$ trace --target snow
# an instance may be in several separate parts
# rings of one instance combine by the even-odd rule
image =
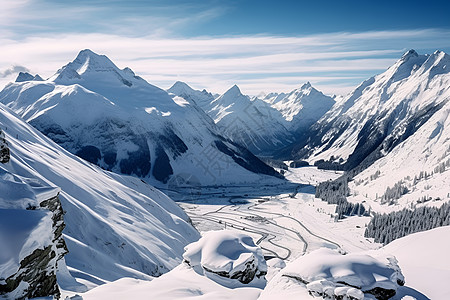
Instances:
[[[66,225],[63,234],[70,253],[64,257],[71,276],[64,270],[64,261],[58,266],[62,273],[61,286],[67,293],[86,290],[98,285],[127,276],[136,278],[149,279],[153,275],[159,275],[175,267],[181,262],[184,246],[200,237],[198,232],[191,226],[185,213],[169,198],[158,190],[136,178],[120,175],[105,171],[71,154],[37,131],[0,103],[0,127],[4,131],[11,153],[11,162],[2,165],[0,181],[2,192],[6,188],[13,191],[1,195],[2,210],[21,209],[42,199],[61,191],[59,195],[65,213],[64,220]],[[28,235],[35,239],[46,236],[43,232],[31,234],[31,224],[24,232],[22,242]],[[33,215],[33,211],[24,210],[23,214]],[[37,224],[46,218],[47,214],[40,219],[35,219]],[[30,239],[29,246],[36,241]]]
[[[331,97],[325,95],[316,89],[308,82],[298,88],[286,94],[279,95],[274,99],[272,101],[273,95],[269,95],[268,99],[262,99],[269,103],[273,103],[272,107],[278,110],[282,115],[285,121],[285,126],[290,130],[295,132],[305,130],[319,119],[332,107],[335,102]]]
[[[315,167],[289,168],[286,172],[287,181],[255,175],[223,158],[214,146],[215,135],[220,133],[260,150],[262,144],[281,145],[283,138],[281,133],[323,116],[318,126],[331,122],[335,125],[324,132],[319,146],[313,149],[309,160],[328,159],[331,155],[347,159],[355,150],[366,123],[375,118],[383,125],[388,114],[393,116],[387,130],[391,137],[400,139],[407,131],[409,117],[429,106],[437,108],[433,116],[407,139],[392,149],[382,152],[383,156],[351,181],[349,201],[362,203],[379,213],[423,205],[439,205],[449,199],[449,171],[433,172],[436,167],[450,160],[449,136],[450,92],[447,66],[450,60],[445,53],[438,51],[431,55],[422,55],[410,50],[387,71],[364,82],[348,96],[336,99],[336,103],[330,111],[331,101],[308,83],[290,93],[264,95],[263,100],[243,95],[236,85],[218,98],[205,91],[197,91],[179,81],[166,92],[145,82],[128,69],[118,69],[107,57],[85,50],[71,63],[61,69],[49,80],[41,82],[34,80],[10,84],[0,94],[0,99],[30,123],[57,124],[70,135],[63,145],[91,144],[104,137],[92,127],[106,119],[119,126],[106,134],[117,133],[112,140],[120,146],[116,156],[127,160],[140,145],[126,137],[131,134],[164,134],[168,127],[189,147],[188,153],[178,156],[168,151],[175,174],[163,188],[179,202],[190,218],[164,194],[138,179],[107,172],[70,154],[33,129],[0,103],[0,128],[5,129],[13,160],[0,168],[0,279],[17,270],[19,261],[33,247],[50,243],[48,230],[51,220],[48,213],[24,209],[58,193],[66,211],[64,236],[70,252],[59,265],[58,280],[65,296],[82,295],[83,299],[140,298],[165,299],[273,299],[310,299],[312,295],[338,295],[356,299],[371,298],[361,293],[377,286],[397,290],[396,299],[449,299],[450,264],[448,259],[450,226],[402,237],[383,247],[362,236],[370,217],[351,217],[334,222],[334,206],[314,198],[314,186],[323,181],[337,178],[342,172],[319,170]],[[386,188],[401,180],[410,190],[392,205],[382,205],[380,199]],[[252,262],[262,277],[247,284],[214,273],[235,274],[246,270]],[[415,182],[414,177],[422,171],[432,174]],[[154,158],[153,139],[145,140]],[[416,201],[425,195],[432,200],[422,204]],[[200,236],[189,223],[191,219],[203,237],[195,243]],[[214,173],[210,167],[220,161],[219,169]],[[405,287],[397,285],[405,279]]]
[[[290,299],[294,296],[298,297],[298,290],[302,288],[306,289],[312,295],[320,296],[324,293],[329,294],[333,289],[333,294],[337,296],[351,296],[357,299],[364,299],[363,293],[371,290],[377,287],[396,291],[399,286],[397,280],[403,281],[403,275],[394,267],[367,254],[360,254],[354,253],[343,255],[334,250],[326,249],[318,249],[290,263],[273,278],[261,295],[260,299],[271,299],[275,297]]]
[[[283,118],[279,112],[263,101],[257,98],[250,99],[250,97],[243,95],[238,86],[234,85],[222,95],[217,98],[211,103],[211,107],[207,112],[211,117],[224,135],[234,141],[243,145],[256,153],[261,153],[269,149],[273,150],[281,147],[292,141],[292,137],[290,133],[283,124]]]
[[[187,246],[183,256],[185,261],[174,269],[158,278],[148,281],[124,278],[94,289],[82,295],[83,299],[101,299],[122,298],[139,299],[143,298],[158,299],[257,299],[266,283],[262,271],[267,272],[267,267],[260,248],[256,246],[250,236],[232,231],[212,231],[204,234],[200,240]],[[256,266],[260,278],[254,278],[251,282],[244,284],[235,279],[213,274],[212,271],[225,272],[231,276],[246,269],[246,263],[253,261]]]
[[[96,288],[86,293],[81,294],[84,300],[96,299],[94,300],[111,299],[159,299],[163,300],[180,299],[224,300],[231,299],[257,299],[261,292],[261,288],[243,286],[239,287],[229,288],[219,284],[208,278],[197,273],[186,265],[182,264],[171,271],[151,281],[146,281],[128,278],[120,279],[116,281]]]
[[[199,107],[204,111],[210,111],[212,101],[216,98],[213,95],[205,90],[200,91],[192,89],[190,86],[183,82],[178,81],[171,87],[166,91],[170,93],[183,98],[191,102]]]
[[[43,249],[52,243],[52,216],[51,212],[38,210],[12,209],[6,209],[2,208],[0,211],[0,280],[5,279],[14,274],[19,270],[21,260],[32,253],[36,249]]]
[[[450,261],[447,254],[450,253],[450,226],[446,226],[423,232],[413,234],[396,240],[379,250],[384,253],[387,253],[396,257],[405,277],[406,285],[413,288],[423,294],[430,299],[449,299],[450,295],[450,290],[447,285],[450,281]]]
[[[176,97],[138,77],[128,68],[121,70],[106,56],[96,54],[89,50],[82,50],[74,60],[62,68],[46,81],[27,81],[8,84],[0,94],[0,101],[12,109],[27,121],[72,153],[82,153],[85,146],[94,147],[101,154],[92,158],[92,162],[114,172],[137,176],[152,184],[163,186],[167,183],[171,175],[156,178],[160,170],[154,166],[162,161],[173,169],[173,177],[186,173],[196,177],[202,185],[238,183],[260,180],[262,176],[246,169],[215,147],[215,142],[222,140],[220,133],[212,120],[194,103],[181,97]],[[226,156],[224,161],[217,159]]]
[[[220,231],[211,231],[204,234],[200,240],[191,244],[186,247],[186,251],[183,255],[184,261],[197,272],[208,277],[217,278],[212,273],[226,272],[232,279],[235,274],[246,271],[250,264],[256,272],[255,276],[262,276],[267,272],[267,267],[261,250],[259,246],[255,245],[253,239],[247,235],[233,231],[222,230]],[[256,284],[265,284],[263,277],[260,279],[255,277],[252,281],[255,282],[261,281]]]
[[[448,142],[450,138],[450,102],[447,101],[440,110],[439,110],[424,124],[414,134],[368,168],[356,176],[350,186],[353,195],[348,200],[355,202],[365,202],[373,211],[382,212],[387,212],[413,206],[424,196],[433,199],[425,205],[438,205],[449,200],[448,187],[450,185],[449,166],[442,172],[434,172],[436,167],[450,160],[450,152]],[[395,205],[382,205],[380,199],[388,187],[392,188],[395,183],[401,181],[408,187],[409,192],[396,201]],[[421,172],[426,172],[431,175],[415,182],[414,178],[419,176]],[[375,172],[379,172],[377,176],[373,179]],[[415,163],[405,163],[407,161]]]
[[[364,82],[351,93],[334,105],[313,127],[318,128],[324,128],[325,132],[321,133],[322,140],[313,148],[309,161],[313,162],[322,159],[327,160],[332,156],[346,160],[354,152],[363,129],[370,130],[364,126],[376,119],[379,126],[391,122],[387,125],[387,134],[390,134],[401,128],[406,128],[406,123],[413,114],[429,106],[436,106],[447,101],[450,96],[449,84],[450,78],[448,71],[444,66],[448,63],[448,55],[442,52],[436,52],[430,55],[419,55],[413,50],[407,53],[385,72],[369,79]],[[405,132],[397,132],[396,136],[400,136]]]

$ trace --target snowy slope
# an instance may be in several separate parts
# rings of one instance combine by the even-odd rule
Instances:
[[[171,199],[151,186],[134,177],[124,176],[105,171],[73,155],[66,151],[25,122],[9,109],[0,103],[0,128],[4,129],[11,154],[11,161],[2,165],[2,174],[11,174],[25,182],[32,187],[59,187],[61,191],[59,197],[65,212],[64,220],[66,225],[63,233],[70,253],[64,257],[71,274],[61,271],[58,275],[58,283],[65,289],[82,291],[94,286],[123,277],[148,278],[152,275],[159,275],[173,268],[181,262],[181,256],[185,245],[199,238],[199,234],[189,223],[188,217]],[[24,185],[22,189],[16,179],[15,205],[25,206],[37,194]],[[1,196],[1,207],[8,205],[13,197]],[[43,88],[51,85],[46,83]]]
[[[397,145],[410,136],[446,102],[450,95],[450,76],[447,66],[450,61],[449,56],[443,52],[437,51],[430,55],[419,55],[414,50],[410,50],[399,60],[385,72],[369,79],[364,82],[351,93],[340,101],[313,126],[308,139],[294,147],[292,152],[298,156],[306,157],[311,161],[322,159],[327,161],[333,156],[334,160],[344,160],[346,170],[355,167],[365,159],[369,163],[389,152]]]
[[[232,143],[220,136],[211,120],[195,105],[180,97],[172,97],[165,91],[148,83],[136,75],[128,68],[121,70],[105,56],[98,55],[89,50],[82,50],[76,59],[59,70],[48,81],[27,81],[8,84],[0,94],[0,101],[10,107],[36,128],[73,153],[106,169],[125,174],[132,174],[150,181],[166,183],[177,176],[190,177],[194,176],[196,181],[206,185],[243,182],[258,180],[262,177],[254,173],[276,175],[275,171],[263,163],[241,146]]]
[[[352,194],[348,199],[355,202],[365,201],[374,211],[385,212],[417,205],[437,205],[450,200],[450,101],[446,101],[440,109],[409,138],[397,146],[389,153],[378,160],[368,168],[356,176],[349,186]],[[407,188],[406,193],[391,201],[382,198],[388,188],[393,188],[396,183]],[[426,204],[418,204],[425,200]]]
[[[250,99],[248,96],[243,95],[238,87],[235,85],[222,95],[214,100],[211,104],[211,109],[207,112],[212,118],[220,129],[221,133],[238,143],[242,144],[255,153],[259,153],[270,152],[284,146],[293,140],[290,133],[282,123],[282,117],[280,113],[269,105],[257,98]]]
[[[289,130],[297,134],[301,133],[306,130],[317,121],[332,107],[335,102],[331,97],[325,95],[316,89],[308,82],[298,88],[286,94],[284,93],[279,94],[275,93],[269,94],[262,99],[280,112],[286,122],[285,125]]]
[[[430,299],[449,299],[450,295],[450,291],[448,288],[448,283],[450,279],[450,261],[447,254],[450,253],[450,227],[447,226],[423,232],[413,234],[399,239],[392,242],[378,251],[392,255],[396,257],[405,277],[406,285],[411,287],[423,294]]]
[[[245,234],[226,230],[209,232],[197,242],[188,245],[184,255],[185,261],[176,268],[164,275],[151,281],[145,281],[126,278],[96,288],[82,295],[83,299],[200,299],[257,299],[266,283],[264,276],[267,267],[260,247],[255,245],[251,237]],[[245,274],[250,281],[243,283],[239,275]]]
[[[166,91],[175,95],[183,98],[190,102],[192,102],[200,107],[203,111],[208,112],[211,108],[211,104],[215,98],[213,94],[209,92],[204,89],[201,91],[192,89],[188,84],[178,81],[171,87]]]
[[[222,95],[216,98],[211,94],[205,91],[194,90],[185,83],[177,81],[168,91],[198,105],[212,118],[219,128],[220,132],[232,140],[245,146],[257,154],[269,154],[292,143],[296,137],[300,135],[319,119],[332,107],[335,102],[332,98],[323,94],[315,89],[309,82],[289,93],[277,93],[263,94],[251,98],[242,94],[240,90],[236,85],[232,87]]]

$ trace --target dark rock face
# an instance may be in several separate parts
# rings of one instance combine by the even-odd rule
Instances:
[[[248,170],[258,174],[263,174],[282,178],[284,177],[274,169],[263,162],[249,151],[245,148],[241,146],[230,141],[226,141],[216,140],[215,143],[216,148],[223,153],[229,156],[238,164]]]
[[[60,293],[57,283],[56,273],[57,261],[61,259],[68,251],[64,240],[62,236],[62,232],[65,226],[63,219],[64,213],[58,196],[40,202],[40,209],[44,209],[49,210],[53,213],[52,218],[53,223],[51,228],[53,235],[52,243],[43,249],[35,249],[32,253],[21,260],[19,270],[5,280],[6,284],[0,284],[0,295],[7,295],[12,292],[19,299],[24,299],[40,297],[46,297],[53,296],[59,299]],[[17,290],[21,284],[27,284],[26,288],[22,290]]]
[[[173,174],[173,170],[171,166],[169,158],[166,153],[162,147],[158,147],[155,152],[156,157],[152,173],[155,178],[156,179],[164,183],[167,183],[168,179]]]
[[[5,163],[9,162],[10,158],[10,151],[8,145],[6,141],[5,136],[2,130],[0,128],[0,163]]]
[[[89,145],[82,147],[78,152],[77,150],[76,155],[84,159],[89,162],[94,163],[92,164],[97,164],[98,162],[101,158],[101,154],[100,150],[97,147]]]

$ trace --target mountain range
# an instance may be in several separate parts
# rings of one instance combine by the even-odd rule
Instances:
[[[194,182],[203,185],[224,184],[259,180],[263,175],[280,176],[276,171],[262,162],[244,147],[222,136],[213,121],[196,105],[181,97],[170,97],[166,91],[150,84],[127,68],[121,70],[105,56],[99,55],[89,50],[82,50],[74,60],[63,67],[47,80],[38,80],[21,74],[18,81],[7,85],[0,95],[0,102],[11,108],[29,123],[69,151],[108,170],[147,179],[151,182],[167,184],[169,180]],[[33,79],[23,82],[23,78]]]
[[[401,228],[395,237],[403,236],[427,222],[435,226],[447,225],[450,178],[450,56],[442,51],[421,55],[411,49],[385,72],[367,79],[346,96],[326,96],[308,82],[289,92],[261,94],[255,97],[245,96],[236,84],[221,95],[191,88],[186,82],[176,82],[168,91],[152,85],[128,68],[120,69],[108,57],[83,49],[74,59],[46,80],[36,74],[20,73],[15,82],[7,84],[0,94],[0,294],[13,299],[55,295],[81,293],[86,299],[111,298],[111,290],[138,287],[122,297],[149,295],[166,298],[177,292],[182,297],[201,296],[211,299],[223,297],[272,299],[281,295],[321,296],[386,299],[397,293],[404,296],[421,295],[407,286],[401,270],[403,266],[417,288],[427,277],[414,274],[412,257],[396,246],[409,242],[416,246],[422,238],[436,245],[438,233],[448,234],[448,228],[401,239],[378,250],[346,254],[343,244],[351,242],[358,249],[374,244],[371,236],[353,238],[354,233],[380,228]],[[303,256],[290,262],[292,251],[281,243],[280,232],[304,244]],[[159,190],[185,192],[188,187],[190,206],[180,206]],[[440,251],[435,258],[425,257],[430,263],[425,272],[442,274],[434,269],[445,251]],[[301,209],[313,211],[309,217],[320,225],[308,228],[309,220],[295,219]],[[433,217],[432,221],[406,215],[422,211]],[[326,203],[314,199],[314,184],[321,182],[315,191]],[[340,240],[326,236],[345,230]],[[326,244],[334,249],[306,250]],[[227,222],[232,230],[204,233],[213,230],[227,228]],[[278,227],[267,232],[260,231],[268,225]],[[398,254],[403,261],[398,262],[391,254]],[[248,187],[254,188],[253,195],[247,195]],[[364,276],[371,277],[369,281],[357,281]],[[297,168],[310,164],[319,168]],[[281,258],[284,250],[288,268]]]

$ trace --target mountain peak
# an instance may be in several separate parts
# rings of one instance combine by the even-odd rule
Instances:
[[[197,91],[192,88],[187,84],[184,82],[180,81],[176,81],[167,91],[169,93],[170,93],[183,97],[189,97],[197,93],[199,92]]]
[[[414,49],[410,49],[410,50],[406,52],[402,55],[401,60],[405,61],[412,57],[418,57],[419,55]]]
[[[302,89],[308,89],[312,87],[311,83],[308,81],[302,85],[301,88]]]
[[[15,81],[16,82],[33,81],[43,81],[42,77],[41,77],[37,74],[34,76],[31,74],[27,72],[19,72],[19,73]]]
[[[76,70],[78,74],[82,74],[88,71],[101,71],[114,70],[118,70],[117,66],[105,55],[100,55],[96,53],[89,49],[86,49],[79,52],[79,53],[73,62],[68,65],[72,65],[72,68]]]
[[[136,79],[138,80],[143,78],[136,76],[132,70],[127,67],[122,70],[117,67],[107,56],[98,54],[89,49],[84,49],[78,53],[77,57],[71,62],[60,69],[49,79],[59,83],[71,83],[78,82],[81,80],[87,80],[91,82],[99,82],[99,81],[112,83],[118,80],[126,86],[131,87]]]
[[[236,84],[234,85],[224,93],[224,95],[231,96],[231,95],[236,96],[242,95],[242,94],[238,86]]]

